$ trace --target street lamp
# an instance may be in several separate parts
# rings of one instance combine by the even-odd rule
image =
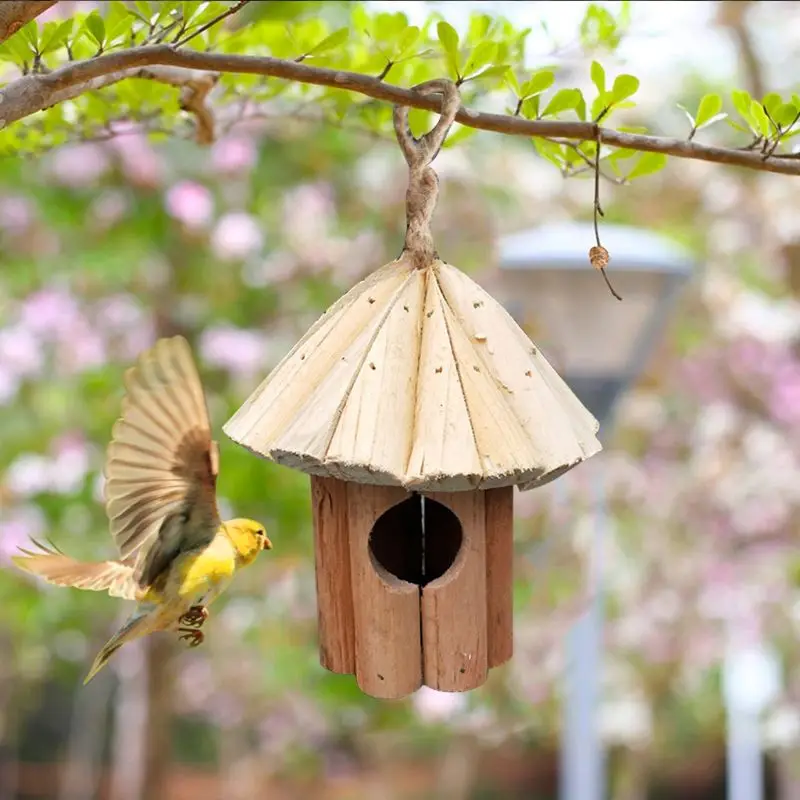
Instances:
[[[615,289],[623,298],[622,302],[613,301],[596,271],[589,266],[588,249],[595,242],[591,222],[571,222],[548,225],[510,235],[500,242],[500,290],[496,294],[601,424],[611,421],[615,402],[640,373],[659,338],[680,288],[695,269],[693,260],[684,249],[659,234],[628,226],[602,224],[601,241],[611,255],[608,271]]]
[[[609,267],[612,283],[624,301],[616,302],[589,263],[588,250],[595,242],[591,222],[570,222],[543,226],[508,236],[500,241],[500,276],[490,290],[520,324],[601,425],[601,436],[609,431],[618,397],[638,378],[662,331],[679,291],[694,270],[694,262],[685,250],[659,234],[627,226],[602,224],[601,240],[611,257]],[[592,579],[592,602],[566,636],[567,659],[561,777],[561,800],[601,800],[606,796],[603,751],[596,725],[601,669],[603,610],[601,555],[607,515],[604,487],[598,470]]]

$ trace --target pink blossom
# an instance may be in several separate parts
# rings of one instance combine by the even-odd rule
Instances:
[[[16,458],[6,470],[5,483],[9,491],[20,497],[31,497],[49,490],[50,486],[50,460],[43,455],[32,453],[23,453]]]
[[[58,365],[68,372],[81,372],[101,366],[107,362],[106,348],[102,337],[84,321],[71,330],[69,339],[60,343],[58,358]]]
[[[216,256],[222,260],[242,260],[260,250],[263,244],[263,236],[256,220],[253,216],[244,212],[232,212],[225,215],[219,220],[212,234],[211,241],[212,249]]]
[[[769,394],[768,401],[769,407],[772,414],[778,422],[791,425],[800,423],[800,365],[794,365],[779,372]]]
[[[22,307],[20,316],[22,324],[30,330],[47,339],[59,339],[68,334],[69,330],[81,320],[81,316],[77,301],[66,291],[48,288],[34,293],[27,298]]]
[[[21,382],[17,374],[0,364],[0,406],[8,404],[15,399],[19,390]]]
[[[257,153],[255,145],[249,137],[239,136],[232,136],[218,141],[212,148],[212,159],[213,167],[221,173],[232,174],[244,172],[249,169],[255,164]]]
[[[266,357],[266,340],[262,335],[256,332],[228,326],[206,329],[200,337],[199,349],[203,359],[212,366],[223,369],[242,377],[250,377],[262,371]]]
[[[199,229],[205,227],[211,220],[213,213],[214,206],[212,194],[206,187],[196,182],[185,180],[171,187],[166,194],[165,206],[168,213],[187,227],[191,229]]]
[[[97,229],[103,231],[109,229],[120,221],[128,210],[130,204],[125,194],[118,190],[110,190],[100,195],[92,204],[90,212]]]
[[[315,183],[297,187],[285,196],[283,204],[283,229],[289,243],[305,260],[312,264],[321,264],[328,260],[326,256],[328,248],[329,231],[334,219],[335,210],[333,190],[329,184]]]
[[[125,176],[133,185],[145,188],[154,188],[161,182],[164,172],[162,160],[150,144],[146,137],[139,132],[134,124],[120,124],[115,126],[115,131],[118,135],[109,142],[110,147],[119,155],[123,172]]]
[[[109,169],[109,160],[105,152],[100,146],[86,143],[62,148],[55,151],[51,165],[51,170],[56,182],[69,187],[78,188],[91,186],[97,183]]]
[[[46,529],[46,521],[43,514],[35,505],[24,505],[13,510],[9,513],[5,511],[0,518],[0,563],[10,563],[10,557],[17,554],[18,548],[30,545],[30,539],[42,536]]]
[[[35,216],[35,211],[32,204],[27,198],[17,195],[11,195],[0,198],[0,227],[10,233],[23,233],[32,223]]]
[[[87,442],[81,434],[72,433],[63,435],[54,442],[52,449],[54,457],[50,467],[50,489],[59,494],[73,494],[81,488],[90,469],[90,450]]]
[[[0,364],[6,369],[15,373],[20,377],[30,377],[40,373],[44,365],[44,359],[41,344],[27,327],[18,325],[0,330]]]

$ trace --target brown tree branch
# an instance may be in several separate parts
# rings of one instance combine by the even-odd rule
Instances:
[[[57,2],[57,0],[4,0],[0,5],[0,44],[12,36],[23,26],[34,19]]]
[[[112,77],[116,73],[143,67],[167,66],[221,73],[255,74],[356,92],[386,102],[435,111],[439,111],[440,101],[359,73],[312,66],[298,62],[268,57],[213,53],[177,49],[169,45],[154,45],[123,50],[65,66],[48,74],[23,76],[0,90],[0,128],[62,101],[66,92],[70,98],[97,87],[96,81],[105,79],[106,85],[130,74]],[[596,140],[612,146],[742,167],[755,170],[791,175],[800,175],[800,158],[777,154],[767,157],[757,152],[708,146],[687,140],[627,133],[597,126],[594,122],[531,120],[505,115],[479,112],[462,107],[455,120],[468,127],[511,135],[559,138],[582,141]]]

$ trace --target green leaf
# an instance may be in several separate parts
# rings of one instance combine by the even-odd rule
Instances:
[[[605,85],[605,71],[601,64],[596,61],[592,61],[590,73],[592,81],[596,87],[600,95],[604,94],[606,90]]]
[[[520,85],[517,78],[516,74],[513,69],[507,72],[505,76],[507,85],[518,98],[521,97],[521,92]]]
[[[60,23],[52,23],[54,27],[52,28],[47,36],[42,35],[41,54],[44,55],[57,50],[62,47],[72,32],[74,21],[72,17]],[[44,26],[46,32],[48,26]]]
[[[533,138],[534,147],[539,154],[555,165],[558,169],[563,169],[567,159],[565,153],[566,147],[557,143],[546,140],[538,137]]]
[[[402,59],[418,41],[420,36],[420,29],[416,26],[407,26],[401,35],[394,54],[395,61]]]
[[[30,44],[33,51],[38,51],[38,27],[36,21],[31,21],[22,27],[19,31],[20,35]]]
[[[786,129],[792,126],[797,119],[798,109],[793,103],[789,103],[785,104],[781,103],[771,112],[774,120],[782,129]]]
[[[757,124],[752,114],[752,108],[754,101],[749,92],[742,90],[733,90],[731,94],[731,98],[735,109],[750,127],[753,131],[757,132],[758,128]]]
[[[308,51],[307,55],[319,54],[323,52],[337,48],[344,44],[349,39],[349,29],[345,27],[337,30],[326,37],[314,47]]]
[[[540,95],[535,95],[524,100],[521,106],[521,113],[524,118],[529,119],[536,119],[539,117],[540,99]]]
[[[497,43],[484,41],[479,43],[473,50],[464,67],[464,75],[469,77],[494,61],[498,48]]]
[[[619,103],[632,95],[638,90],[640,83],[639,79],[632,75],[622,74],[616,77],[612,88],[610,92],[611,103]]]
[[[87,31],[101,49],[105,42],[105,24],[103,18],[94,10],[86,19],[84,23]]]
[[[771,136],[771,124],[767,115],[762,105],[757,100],[752,100],[750,109],[751,119],[755,121],[755,128],[758,133],[765,137]]]
[[[662,153],[648,152],[644,152],[641,156],[636,164],[627,176],[628,180],[647,175],[653,174],[663,169],[667,162],[667,156]]]
[[[684,106],[680,104],[676,104],[679,109],[684,113],[688,120],[691,128],[694,129],[696,126],[696,120],[692,115]]]
[[[437,25],[437,36],[447,58],[447,62],[451,72],[452,77],[460,78],[459,63],[459,39],[458,34],[450,24],[444,21],[440,21]]]
[[[721,112],[722,106],[722,98],[719,94],[713,93],[711,94],[706,94],[701,100],[699,104],[694,123],[694,127],[698,128],[709,123],[710,120]]]
[[[494,65],[489,67],[477,74],[471,76],[469,80],[475,80],[495,78],[500,78],[504,77],[510,68],[510,65],[505,64],[501,65]]]
[[[527,98],[545,91],[553,85],[555,76],[553,71],[549,70],[540,70],[532,74],[531,78],[523,83],[520,87],[518,95],[523,99]]]
[[[773,111],[782,103],[780,95],[772,91],[763,97],[761,104],[768,113],[774,117]]]
[[[554,115],[562,111],[576,108],[582,98],[581,92],[576,89],[561,89],[551,98],[541,115],[543,117]]]
[[[456,125],[453,130],[449,133],[442,148],[450,148],[463,142],[475,135],[478,131],[474,128],[468,126]]]

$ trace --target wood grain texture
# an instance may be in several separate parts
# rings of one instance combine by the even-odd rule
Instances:
[[[422,591],[422,629],[425,685],[443,691],[467,691],[483,685],[488,675],[487,642],[486,570],[485,535],[485,509],[483,492],[461,492],[457,493],[426,493],[425,496],[448,507],[460,519],[463,536],[462,546],[453,565],[443,576],[425,586]],[[436,531],[426,529],[426,541],[436,535]]]
[[[311,476],[312,511],[315,540],[315,565],[318,618],[318,632],[321,664],[330,671],[341,674],[353,674],[355,670],[355,627],[351,575],[348,525],[347,484],[335,479]]]
[[[487,602],[488,666],[494,668],[510,660],[513,653],[513,486],[485,491],[486,568]]]
[[[355,666],[358,685],[366,693],[376,698],[393,699],[406,696],[422,686],[422,652],[421,648],[419,587],[390,575],[371,556],[369,549],[369,536],[374,524],[385,511],[406,499],[408,494],[401,488],[362,485],[352,483],[347,485],[351,570],[355,616]]]
[[[405,256],[377,270],[340,299],[317,322],[223,427],[228,437],[265,458],[308,473],[362,483],[395,486],[421,491],[466,491],[516,485],[528,488],[551,480],[602,449],[596,437],[598,424],[505,310],[489,294],[459,270],[438,260],[418,271]]]

